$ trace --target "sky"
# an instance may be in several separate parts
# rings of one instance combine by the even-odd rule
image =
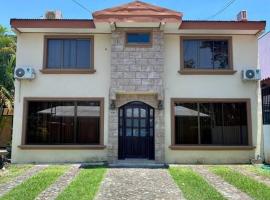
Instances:
[[[183,19],[198,20],[203,20],[207,19],[214,20],[235,20],[238,12],[242,10],[248,10],[248,20],[265,20],[270,23],[270,0],[142,0],[145,2],[182,12],[184,15]],[[75,0],[85,6],[87,10],[82,8],[71,0],[0,0],[1,4],[0,19],[0,24],[8,28],[10,28],[9,22],[10,18],[41,18],[47,10],[61,10],[64,18],[92,19],[91,11],[92,12],[119,5],[129,2],[133,0]],[[226,9],[218,15],[213,18],[209,18],[219,11],[232,1],[234,2]],[[266,32],[270,31],[270,26],[267,24]]]

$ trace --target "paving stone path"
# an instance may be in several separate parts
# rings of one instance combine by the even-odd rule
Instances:
[[[211,185],[221,194],[226,198],[230,200],[250,200],[253,199],[246,194],[242,192],[230,184],[226,182],[220,177],[209,171],[206,166],[202,166],[198,165],[199,166],[191,166],[192,169],[197,172]]]
[[[255,173],[255,172],[250,171],[241,166],[230,166],[230,168],[238,172],[255,180],[261,183],[265,184],[270,187],[270,178],[268,177],[263,176]]]
[[[78,174],[80,166],[79,164],[75,164],[70,167],[70,169],[48,188],[41,193],[39,195],[36,199],[37,200],[52,200],[56,199],[59,194],[67,187],[76,176]]]
[[[34,166],[21,175],[15,178],[9,182],[8,183],[4,183],[0,185],[0,197],[4,195],[14,188],[15,187],[19,185],[31,177],[47,167],[49,166],[47,165],[36,165]]]
[[[102,183],[99,191],[96,197],[96,200],[140,200],[144,199],[151,200],[183,200],[184,198],[182,194],[177,186],[174,182],[166,169],[162,169],[128,168],[113,168],[109,169]]]

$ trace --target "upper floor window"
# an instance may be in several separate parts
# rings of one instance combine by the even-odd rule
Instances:
[[[232,68],[231,38],[219,38],[215,39],[201,38],[191,38],[185,37],[181,40],[182,52],[182,64],[184,69],[188,69],[209,70],[227,70]]]
[[[126,35],[126,44],[129,45],[151,45],[151,33],[149,32],[127,32]]]
[[[50,69],[71,69],[86,70],[93,69],[93,39],[88,37],[73,37],[69,38],[53,37],[47,37],[45,40],[45,68]]]

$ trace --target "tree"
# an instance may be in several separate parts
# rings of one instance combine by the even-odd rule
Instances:
[[[4,107],[10,108],[11,109],[13,105],[14,85],[14,81],[13,74],[15,66],[16,39],[15,36],[8,34],[8,33],[7,29],[0,25],[0,109]]]

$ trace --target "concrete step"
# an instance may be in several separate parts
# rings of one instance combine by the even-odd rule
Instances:
[[[167,168],[168,166],[164,163],[156,163],[155,161],[142,159],[128,159],[124,160],[119,160],[113,163],[110,163],[108,166],[112,168]]]

